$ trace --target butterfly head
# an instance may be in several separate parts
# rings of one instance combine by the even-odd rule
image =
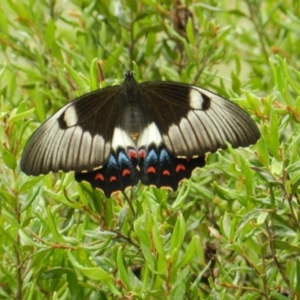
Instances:
[[[123,75],[123,76],[125,80],[125,82],[135,81],[135,77],[134,79],[135,73],[132,71],[126,71]]]

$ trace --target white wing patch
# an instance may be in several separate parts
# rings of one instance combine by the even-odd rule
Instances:
[[[67,127],[71,127],[76,125],[78,121],[78,118],[74,106],[69,106],[64,112],[64,118],[63,118],[67,126]]]
[[[204,100],[201,93],[195,88],[191,88],[190,90],[189,97],[189,104],[192,109],[202,110],[201,109],[203,108]]]
[[[136,148],[135,144],[129,134],[124,130],[118,127],[117,126],[114,130],[112,142],[112,147],[115,152],[117,152],[117,149],[120,148],[126,149],[126,150],[131,147],[132,148]]]
[[[153,122],[143,129],[143,130],[140,134],[138,139],[137,146],[138,149],[143,148],[147,148],[147,146],[151,144],[160,145],[162,142],[162,138],[160,133],[155,123]]]

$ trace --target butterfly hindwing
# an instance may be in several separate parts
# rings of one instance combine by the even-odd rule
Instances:
[[[178,158],[171,155],[164,146],[157,147],[153,145],[153,146],[148,147],[147,151],[145,150],[140,150],[140,152],[144,151],[144,155],[141,155],[140,164],[140,174],[141,182],[145,185],[155,186],[159,188],[170,188],[176,190],[179,182],[186,178],[190,177],[193,169],[197,167],[203,167],[205,164],[205,159],[203,156],[189,159],[187,158]]]
[[[75,179],[78,181],[85,181],[90,183],[93,188],[97,188],[103,191],[106,196],[108,197],[113,193],[117,191],[124,191],[126,188],[137,184],[139,180],[139,174],[137,168],[138,159],[136,151],[134,149],[130,149],[127,151],[121,148],[116,151],[116,153],[111,153],[106,163],[103,167],[93,171],[89,172],[79,173],[75,173]]]

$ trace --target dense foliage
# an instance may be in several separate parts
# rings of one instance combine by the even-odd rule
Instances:
[[[232,0],[180,1],[160,0],[108,0],[26,1],[2,0],[0,10],[0,140],[0,299],[253,299],[296,299],[300,292],[300,226],[299,221],[300,147],[300,49],[299,45],[300,19],[300,5],[298,0]],[[173,192],[139,185],[127,191],[127,198],[120,194],[107,200],[101,192],[92,190],[89,185],[75,182],[73,174],[52,174],[36,177],[28,177],[19,170],[19,160],[26,142],[34,130],[49,116],[71,99],[96,88],[121,82],[125,69],[134,69],[137,81],[170,80],[196,84],[229,98],[249,113],[258,124],[263,135],[257,144],[245,149],[231,149],[208,155],[206,168],[195,170],[191,179],[182,183],[178,191]]]

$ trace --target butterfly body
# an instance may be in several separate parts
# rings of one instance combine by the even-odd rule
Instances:
[[[182,179],[190,177],[194,168],[204,166],[206,153],[226,148],[227,141],[234,147],[245,146],[255,143],[260,136],[259,130],[253,120],[242,110],[231,102],[215,94],[195,86],[179,83],[158,81],[138,84],[135,80],[132,72],[125,72],[125,82],[120,86],[115,86],[102,89],[84,95],[66,105],[42,124],[29,141],[24,150],[21,161],[21,169],[30,176],[60,171],[74,171],[76,180],[89,182],[93,187],[101,189],[107,196],[137,184],[140,179],[143,184],[159,187],[169,187],[175,190]]]

